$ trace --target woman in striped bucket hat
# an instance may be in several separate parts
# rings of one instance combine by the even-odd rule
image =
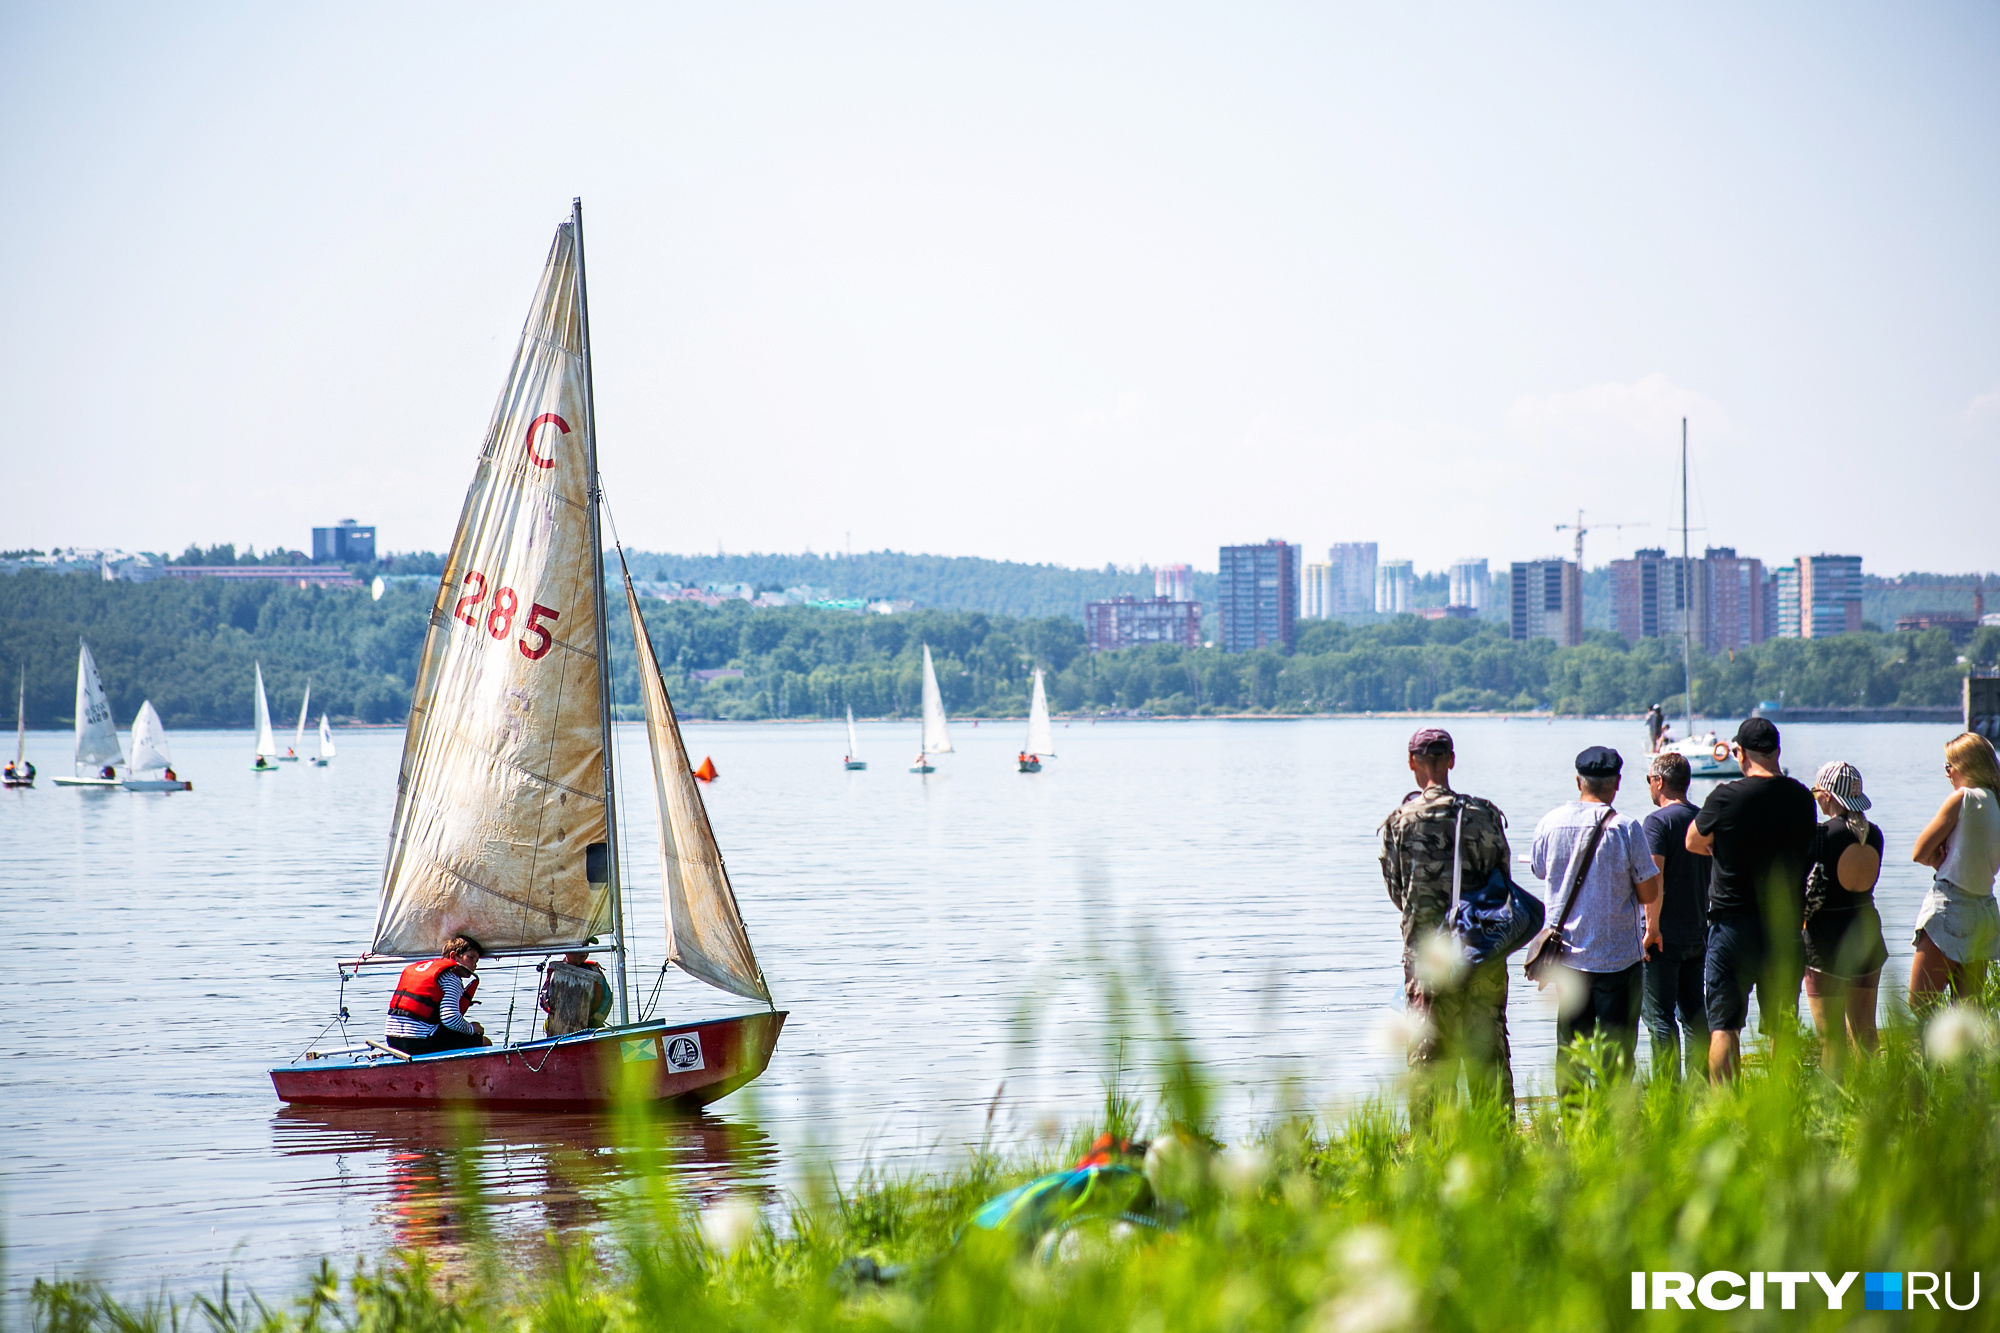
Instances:
[[[1818,826],[1809,845],[1803,941],[1806,965],[1805,988],[1816,1030],[1822,1039],[1822,1063],[1829,1073],[1837,1072],[1849,1047],[1872,1052],[1876,1043],[1876,1009],[1880,972],[1888,954],[1872,893],[1880,875],[1884,842],[1881,830],[1865,817],[1871,803],[1863,790],[1861,775],[1853,765],[1835,760],[1819,768],[1811,792],[1827,820]]]

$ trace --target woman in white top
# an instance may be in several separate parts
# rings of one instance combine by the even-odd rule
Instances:
[[[1935,869],[1935,882],[1925,896],[1916,923],[1909,994],[1913,1004],[1941,995],[1948,988],[1960,999],[1976,998],[1982,990],[1986,965],[2000,944],[2000,909],[1994,898],[1995,871],[2000,871],[2000,762],[1990,741],[1966,731],[1945,745],[1945,770],[1954,790],[1917,839],[1912,860]]]

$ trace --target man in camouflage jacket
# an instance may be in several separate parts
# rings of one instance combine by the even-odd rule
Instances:
[[[1512,1105],[1511,1055],[1506,1024],[1507,980],[1504,957],[1467,968],[1460,950],[1444,931],[1451,896],[1454,830],[1462,807],[1461,893],[1510,863],[1504,815],[1489,801],[1452,792],[1448,775],[1456,760],[1451,736],[1440,728],[1424,728],[1409,740],[1409,766],[1419,785],[1382,824],[1381,863],[1388,895],[1402,913],[1404,987],[1407,1009],[1424,1027],[1410,1047],[1410,1065],[1445,1083],[1455,1082],[1460,1059],[1466,1062],[1469,1087],[1491,1087],[1496,1076],[1501,1096]]]

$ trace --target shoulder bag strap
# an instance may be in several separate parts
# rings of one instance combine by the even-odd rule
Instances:
[[[1550,924],[1560,931],[1581,884],[1587,875],[1606,827],[1616,812],[1607,807],[1605,814],[1599,819],[1588,841],[1560,908]]]
[[[1462,845],[1462,828],[1465,805],[1463,800],[1456,801],[1457,811],[1454,832],[1454,843],[1451,890],[1451,914],[1446,921],[1455,916],[1461,899]]]

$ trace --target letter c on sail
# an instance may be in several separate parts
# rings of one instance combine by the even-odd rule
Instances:
[[[555,466],[555,459],[537,452],[535,445],[535,433],[541,425],[553,423],[563,435],[569,433],[571,427],[556,413],[544,413],[533,420],[527,429],[524,440],[524,447],[531,462],[540,468],[551,468]]]

